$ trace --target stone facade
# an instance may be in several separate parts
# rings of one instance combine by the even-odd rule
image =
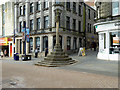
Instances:
[[[37,8],[37,2],[29,2],[29,0],[27,0],[24,2],[15,3],[15,24],[14,22],[15,30],[19,33],[16,37],[16,47],[15,51],[21,54],[24,54],[24,41],[22,40],[23,38],[20,25],[21,25],[22,22],[22,27],[24,26],[24,22],[26,22],[26,28],[32,28],[32,30],[30,30],[30,42],[26,44],[26,53],[29,54],[34,54],[35,47],[36,48],[38,48],[39,52],[39,56],[42,56],[42,51],[43,53],[45,48],[46,48],[50,49],[49,50],[50,53],[52,49],[53,50],[55,43],[56,28],[55,21],[55,13],[54,11],[55,7],[53,6],[57,6],[57,2],[56,4],[55,1],[51,2],[40,2],[40,10],[36,10]],[[60,37],[60,44],[65,52],[71,53],[75,52],[82,46],[84,46],[84,44],[86,41],[84,39],[86,31],[83,27],[84,26],[86,27],[87,24],[83,25],[85,24],[83,22],[84,18],[86,18],[86,21],[85,23],[89,22],[91,25],[91,30],[93,33],[93,25],[95,21],[94,20],[93,14],[96,13],[94,9],[90,8],[89,6],[82,2],[75,2],[74,5],[75,3],[76,12],[73,12],[73,2],[70,2],[70,7],[71,8],[67,9],[67,4],[62,2],[63,3],[58,3],[64,6],[64,8],[61,15],[60,22],[60,27],[59,31]],[[87,19],[88,15],[87,16],[87,11],[88,7],[90,9],[91,13],[90,12],[91,20]],[[84,5],[87,7],[85,11],[86,12],[86,17],[85,17],[83,17],[83,11]],[[38,18],[40,18],[40,29],[37,29],[38,26],[37,23]],[[48,16],[47,28],[46,28],[45,24],[46,26],[45,19],[46,21],[46,16]],[[68,29],[66,25],[69,22],[70,24],[70,28]],[[81,6],[81,11],[80,9],[81,14],[79,14],[79,6]],[[34,11],[30,13],[30,9]],[[68,18],[71,20],[69,21],[67,23]],[[45,7],[45,5],[48,5],[48,7]],[[92,33],[95,36],[97,35]],[[90,31],[89,34],[91,34],[91,33]],[[74,26],[75,28],[75,29],[73,28]],[[81,22],[80,24],[78,23]],[[25,5],[25,9],[24,8]],[[25,12],[23,11],[25,10]],[[88,36],[87,38],[89,38]],[[76,25],[73,25],[74,24]],[[19,47],[20,46],[22,47]],[[17,48],[18,47],[20,48]]]
[[[0,37],[6,37],[7,36],[8,37],[13,35],[14,25],[14,3],[12,2],[7,2],[4,4],[0,5]]]

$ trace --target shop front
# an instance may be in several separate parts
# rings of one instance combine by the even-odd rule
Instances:
[[[4,53],[4,55],[6,51],[6,56],[9,57],[13,57],[13,43],[11,38],[6,37],[4,38],[0,38],[0,51]]]
[[[120,60],[120,21],[116,20],[117,21],[111,21],[103,22],[95,24],[96,28],[97,33],[98,31],[99,37],[99,51],[97,57],[98,59],[109,60],[118,60],[116,61]]]

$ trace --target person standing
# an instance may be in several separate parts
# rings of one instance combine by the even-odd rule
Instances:
[[[45,57],[47,57],[48,51],[47,47],[46,49],[45,47]]]
[[[36,47],[35,52],[35,58],[39,57],[38,56],[38,51]]]
[[[1,58],[3,58],[4,54],[3,55],[3,51],[1,51]]]
[[[4,51],[4,55],[6,58],[7,54],[7,50]]]

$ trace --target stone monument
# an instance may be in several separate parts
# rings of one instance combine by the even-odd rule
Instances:
[[[60,17],[63,7],[64,6],[59,5],[61,6],[56,5],[58,6],[55,6],[55,10],[54,10],[56,14],[56,43],[53,51],[46,57],[45,57],[43,61],[39,62],[36,64],[34,65],[42,66],[53,67],[57,67],[65,65],[68,65],[72,64],[76,62],[75,60],[71,60],[73,59],[68,57],[68,56],[62,49],[59,42],[59,27]]]

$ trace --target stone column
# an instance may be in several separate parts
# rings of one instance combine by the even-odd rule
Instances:
[[[43,50],[43,36],[40,36],[40,52],[44,51]]]
[[[67,36],[65,35],[63,35],[62,46],[63,46],[63,50],[66,51],[67,51]]]
[[[59,45],[59,21],[57,21],[56,24],[56,45]]]
[[[55,27],[55,14],[54,9],[56,8],[52,7],[52,27]],[[52,6],[53,6],[55,2],[52,2]]]
[[[18,46],[17,44],[18,48],[18,52],[20,55],[20,39],[18,39]]]
[[[29,54],[29,43],[26,43],[26,54]]]
[[[49,54],[53,49],[53,35],[48,35],[48,41],[49,45],[48,43]]]
[[[18,17],[17,19],[18,15],[18,5],[17,0],[14,5],[15,14],[13,15],[15,15],[14,18],[15,16],[14,21],[14,27],[15,31],[18,31]]]
[[[34,23],[33,30],[36,30],[37,25],[36,24],[36,2],[33,2],[33,17],[34,17],[33,21]]]
[[[80,46],[79,43],[79,36],[77,39],[77,49],[81,48],[78,46]]]
[[[34,52],[36,47],[34,46],[36,46],[35,37],[33,37],[33,50]]]
[[[43,10],[44,2],[41,2],[41,18],[40,16],[41,24],[40,22],[41,26],[41,29],[44,29],[44,11]]]
[[[52,2],[49,2],[49,26],[51,29],[52,25]]]
[[[110,50],[109,51],[110,45],[110,34],[108,30],[106,33],[106,53],[109,54]]]

